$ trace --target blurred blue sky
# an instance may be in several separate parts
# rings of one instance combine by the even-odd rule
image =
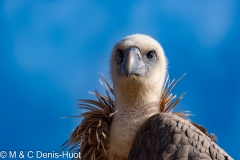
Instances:
[[[187,72],[187,76],[176,86],[175,93],[188,92],[176,109],[181,110],[189,110],[196,116],[190,117],[193,121],[206,127],[210,133],[215,133],[218,138],[218,144],[235,159],[240,159],[237,146],[239,143],[240,127],[240,71],[240,2],[235,0],[205,0],[197,1],[185,0],[180,2],[172,0],[152,1],[144,1],[140,0],[115,2],[111,1],[49,0],[36,1],[22,0],[1,0],[0,5],[0,71],[1,75],[0,82],[0,105],[1,109],[0,116],[1,129],[0,138],[0,150],[28,150],[59,151],[62,143],[67,139],[74,128],[80,123],[80,119],[63,119],[59,117],[80,114],[81,110],[77,109],[77,100],[83,98],[94,98],[86,92],[97,89],[104,92],[98,81],[100,77],[99,72],[103,73],[109,78],[109,58],[112,47],[116,41],[129,34],[138,33],[148,34],[158,40],[162,45],[169,60],[169,73],[171,78],[177,78]]]

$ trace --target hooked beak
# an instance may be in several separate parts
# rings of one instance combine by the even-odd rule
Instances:
[[[132,75],[139,75],[138,71],[142,61],[141,59],[140,50],[138,48],[134,47],[130,47],[126,52],[123,60],[123,69],[127,77],[130,77]]]

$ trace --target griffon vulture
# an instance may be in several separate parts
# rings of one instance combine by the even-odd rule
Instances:
[[[92,100],[86,99],[81,101],[80,107],[88,110],[80,115],[83,119],[80,125],[75,129],[70,138],[63,146],[71,146],[70,150],[77,149],[81,154],[81,159],[86,160],[146,160],[161,160],[190,159],[194,160],[205,159],[216,159],[223,160],[232,159],[228,154],[215,143],[214,136],[208,134],[206,129],[199,125],[192,122],[185,117],[189,116],[183,112],[171,112],[183,95],[176,99],[171,93],[172,89],[178,81],[172,84],[167,76],[167,59],[161,46],[156,40],[146,35],[139,34],[135,34],[126,37],[116,43],[113,49],[110,62],[110,70],[113,86],[112,88],[103,76],[105,83],[106,97],[96,91],[92,93],[96,95],[98,100]]]

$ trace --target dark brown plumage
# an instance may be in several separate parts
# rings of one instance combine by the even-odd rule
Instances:
[[[219,160],[228,160],[233,159],[225,152],[214,142],[207,136],[197,128],[189,121],[177,116],[170,113],[159,113],[149,118],[145,124],[143,125],[135,138],[135,140],[129,154],[129,160],[170,160],[174,159],[203,160],[210,160],[214,159]]]

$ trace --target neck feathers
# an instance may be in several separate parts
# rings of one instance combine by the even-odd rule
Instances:
[[[124,85],[115,86],[114,91],[115,89],[115,100],[116,106],[115,110],[133,110],[141,108],[143,109],[143,111],[149,108],[149,106],[153,106],[158,107],[160,102],[162,86],[155,87],[155,88],[151,85],[144,83],[126,83],[128,84]]]

